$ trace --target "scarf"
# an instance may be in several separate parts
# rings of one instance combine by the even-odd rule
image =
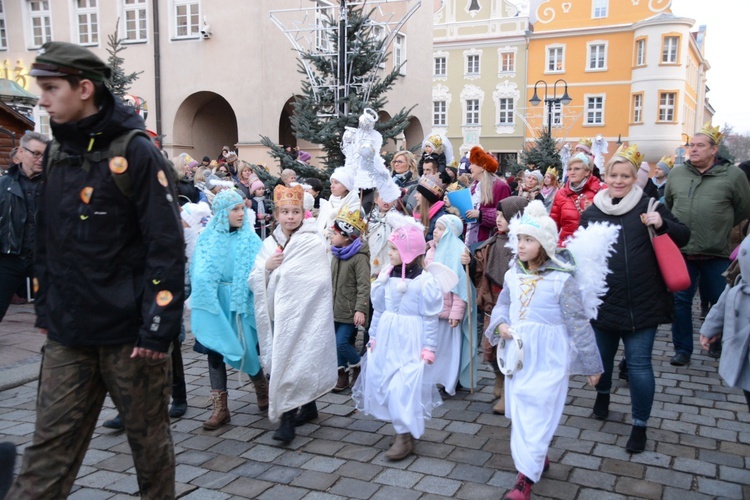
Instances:
[[[591,176],[591,174],[585,178],[578,186],[573,186],[575,185],[571,182],[568,183],[569,187],[573,192],[577,193],[581,193],[588,181]]]
[[[541,189],[541,193],[545,199],[549,198],[551,194],[552,196],[556,190],[554,186],[552,186],[546,187],[546,186]]]
[[[460,238],[463,231],[463,224],[459,218],[453,215],[443,215],[437,220],[437,224],[442,224],[446,229],[436,246],[434,257],[434,261],[444,265],[451,269],[459,279],[457,284],[451,291],[460,297],[463,301],[468,302],[468,293],[466,279],[466,270],[460,261],[461,255],[467,251],[467,247]]]
[[[634,184],[629,193],[620,199],[614,199],[610,196],[608,188],[597,193],[594,198],[594,203],[604,214],[619,216],[630,212],[637,204],[641,199],[643,195],[643,190],[639,186]]]
[[[347,260],[349,259],[358,253],[362,246],[362,240],[359,238],[357,238],[345,247],[341,247],[331,246],[331,251],[333,255],[337,258],[341,260]]]

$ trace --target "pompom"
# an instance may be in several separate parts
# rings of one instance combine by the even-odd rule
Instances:
[[[524,214],[533,217],[539,217],[548,216],[547,211],[542,201],[538,200],[532,200],[524,210]]]
[[[406,281],[402,279],[402,280],[399,281],[396,286],[397,290],[401,293],[405,293],[407,289],[407,285]]]

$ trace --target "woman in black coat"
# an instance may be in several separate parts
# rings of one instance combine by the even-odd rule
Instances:
[[[655,390],[654,376],[651,358],[654,340],[658,325],[673,322],[673,297],[663,281],[646,225],[653,225],[657,234],[667,234],[679,248],[689,241],[690,230],[661,205],[654,211],[648,212],[649,199],[635,183],[641,156],[634,145],[627,148],[621,147],[605,166],[605,181],[608,187],[595,195],[594,203],[581,214],[580,225],[584,227],[593,222],[607,222],[621,227],[613,254],[608,261],[611,272],[607,277],[608,290],[598,311],[598,316],[592,323],[605,370],[597,386],[597,397],[593,412],[596,419],[607,419],[614,359],[622,338],[629,371],[633,426],[626,447],[627,452],[638,453],[645,449],[647,422],[650,416]]]

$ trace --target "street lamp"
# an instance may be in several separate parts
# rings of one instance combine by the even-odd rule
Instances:
[[[544,84],[544,101],[547,106],[548,114],[548,131],[551,137],[552,117],[553,106],[557,104],[568,105],[572,100],[567,91],[568,85],[566,81],[562,79],[558,79],[553,86],[553,96],[548,98],[548,84],[542,80],[537,81],[534,86],[534,96],[528,101],[534,106],[538,105],[543,101],[538,97],[537,88],[540,83]],[[557,97],[557,86],[561,81],[564,85],[564,92],[561,97]]]

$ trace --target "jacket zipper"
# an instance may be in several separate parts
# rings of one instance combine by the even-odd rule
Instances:
[[[635,320],[633,314],[632,305],[631,288],[628,257],[627,243],[627,239],[625,231],[622,217],[620,217],[620,227],[622,228],[624,256],[625,258],[626,272],[628,304],[628,309],[631,321],[631,326],[633,333],[635,330]]]

